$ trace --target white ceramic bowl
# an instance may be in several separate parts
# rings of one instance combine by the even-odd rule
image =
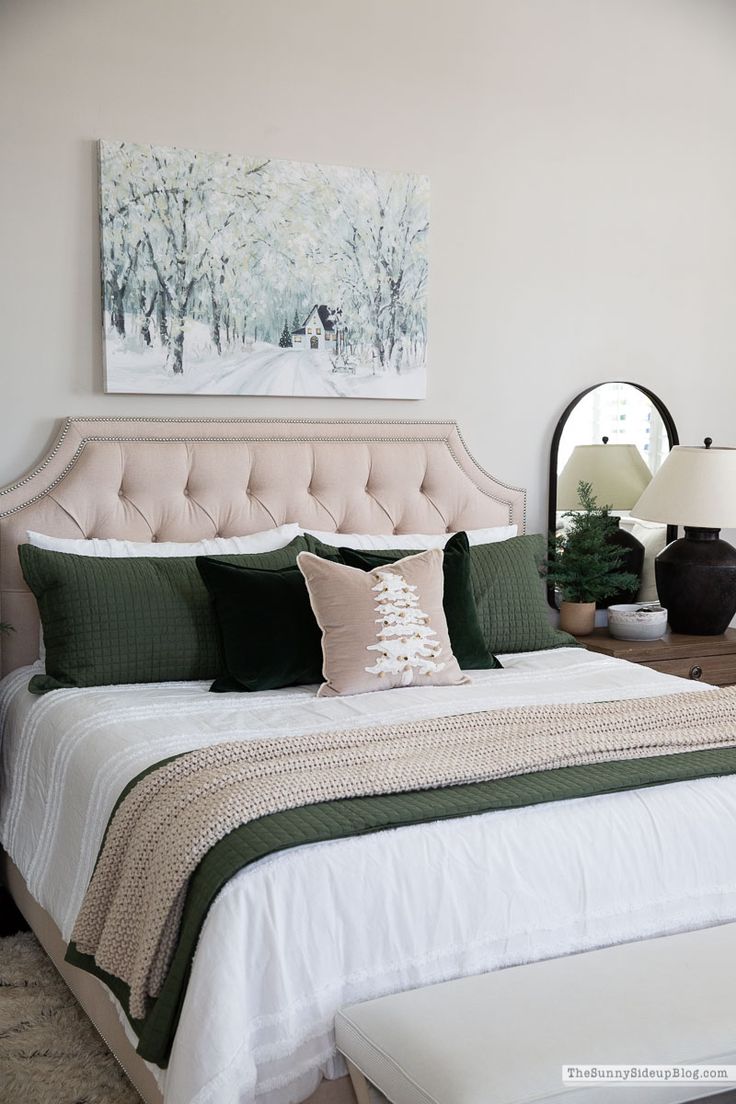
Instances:
[[[661,638],[667,629],[668,611],[655,604],[635,603],[608,606],[608,627],[610,635],[618,639],[627,640],[653,640]]]

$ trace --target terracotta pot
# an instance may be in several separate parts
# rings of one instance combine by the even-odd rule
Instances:
[[[584,603],[563,601],[560,607],[560,626],[562,630],[577,636],[587,635],[593,632],[595,625],[595,616],[596,606],[595,602],[588,602]]]

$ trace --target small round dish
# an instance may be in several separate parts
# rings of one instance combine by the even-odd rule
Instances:
[[[667,628],[668,612],[657,604],[636,603],[634,604],[619,604],[608,607],[608,627],[610,635],[620,640],[656,640],[663,636]]]

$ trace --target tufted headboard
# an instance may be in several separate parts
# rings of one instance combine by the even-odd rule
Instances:
[[[9,621],[17,630],[3,638],[0,668],[3,674],[38,656],[38,618],[35,602],[22,579],[16,550],[29,529],[60,537],[187,541],[216,536],[244,535],[290,521],[319,530],[377,533],[440,532],[516,523],[523,532],[525,521],[525,492],[493,479],[470,457],[455,422],[425,421],[127,418],[68,418],[47,456],[25,477],[0,491],[0,621]]]

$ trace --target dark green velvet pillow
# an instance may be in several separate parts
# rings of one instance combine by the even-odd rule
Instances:
[[[158,558],[95,558],[51,551],[25,544],[18,549],[24,578],[38,601],[46,649],[46,675],[33,675],[28,688],[37,695],[58,688],[166,681],[213,679],[225,673],[219,630],[206,588],[197,569],[196,557]],[[275,569],[296,565],[296,555],[309,546],[300,535],[285,548],[258,554],[236,554],[219,557],[224,562]]]
[[[216,679],[210,688],[214,692],[267,690],[294,685],[322,682],[322,664],[321,631],[313,614],[304,578],[297,566],[271,570],[249,568],[225,562],[219,557],[197,557],[197,567],[210,595],[221,634],[226,674]]]
[[[443,565],[444,581],[443,605],[453,652],[461,668],[466,670],[499,668],[501,664],[489,649],[483,637],[470,584],[470,550],[466,533],[460,532],[453,535],[445,545]],[[404,550],[357,550],[340,547],[339,552],[344,564],[368,571],[417,553]]]
[[[484,641],[495,654],[542,650],[566,646],[579,646],[574,637],[557,629],[551,624],[544,586],[539,571],[546,554],[546,540],[542,533],[515,537],[501,542],[470,547],[470,579]]]

